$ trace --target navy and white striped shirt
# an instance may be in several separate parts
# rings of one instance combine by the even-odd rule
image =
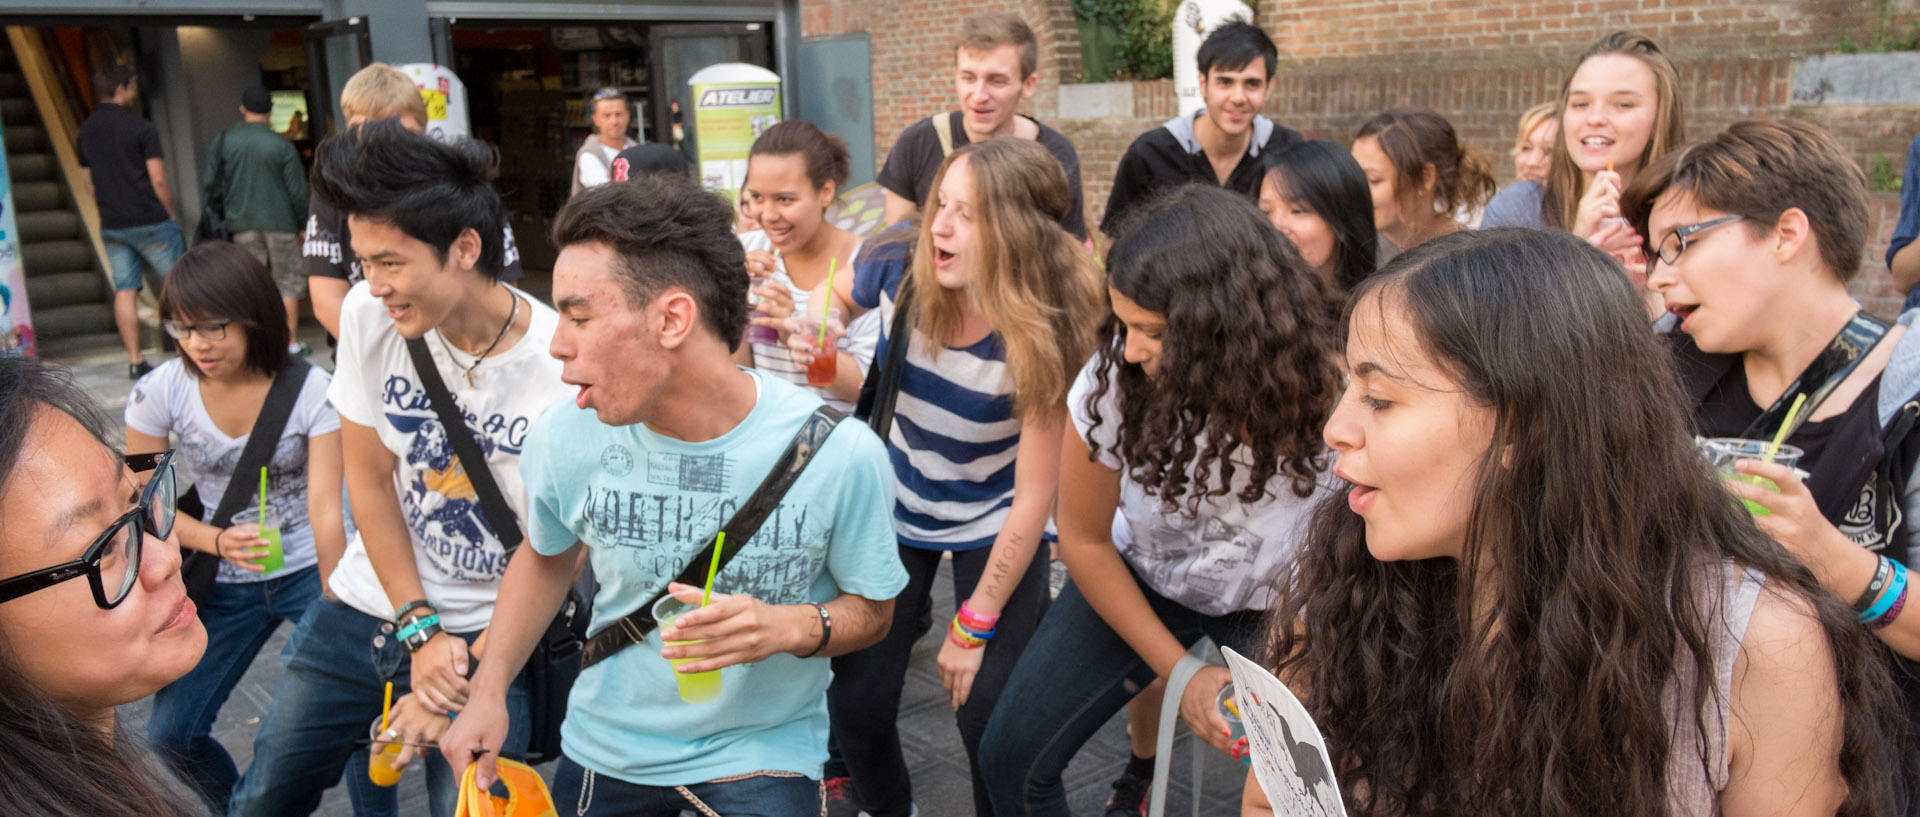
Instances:
[[[943,347],[916,331],[908,350],[888,446],[898,485],[895,518],[901,544],[922,549],[964,551],[991,545],[1006,522],[1012,506],[1021,421],[1016,414],[1002,343],[997,332],[967,347]],[[877,246],[855,262],[854,300],[865,308],[880,310],[882,334],[875,357],[886,359],[896,294],[906,272],[906,247],[896,244]]]

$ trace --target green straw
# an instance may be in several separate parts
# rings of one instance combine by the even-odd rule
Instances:
[[[1804,405],[1807,395],[1803,392],[1797,395],[1781,425],[1765,454],[1765,463],[1772,464],[1781,446],[1793,425],[1798,413]]]
[[[717,569],[718,560],[724,545],[725,537],[725,532],[721,530],[718,534],[713,554],[711,558],[701,604],[702,608],[709,603]]]
[[[832,303],[833,282],[837,269],[837,258],[830,259],[829,276],[827,280],[827,292],[826,303],[822,309],[822,317],[815,346],[816,350],[824,346],[824,337]]]
[[[259,497],[258,524],[265,527],[267,520],[265,514],[265,499],[267,491],[268,479],[267,467],[263,466],[260,470]]]

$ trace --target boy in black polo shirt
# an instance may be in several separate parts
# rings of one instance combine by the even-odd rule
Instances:
[[[113,277],[115,323],[128,355],[130,379],[137,379],[152,369],[142,356],[135,299],[142,285],[142,261],[153,267],[156,276],[164,278],[184,251],[184,240],[175,216],[156,127],[129,109],[136,97],[135,70],[127,64],[101,68],[93,77],[96,98],[101,101],[77,133],[78,156],[89,191],[93,194],[99,207],[101,231]]]
[[[1078,156],[1067,136],[1016,111],[1020,101],[1031,97],[1037,86],[1037,42],[1031,30],[1020,18],[1004,13],[987,13],[966,20],[956,51],[956,89],[962,109],[937,114],[907,127],[894,144],[876,180],[886,191],[885,221],[890,225],[906,219],[924,207],[939,165],[951,150],[971,143],[1006,136],[1036,140],[1059,160],[1068,178],[1071,202],[1062,226],[1078,238],[1087,237]]]
[[[1301,135],[1260,115],[1277,61],[1277,47],[1258,26],[1235,21],[1221,27],[1208,36],[1197,53],[1203,110],[1191,116],[1176,117],[1137,138],[1121,159],[1100,227],[1109,236],[1128,208],[1164,188],[1192,182],[1221,185],[1253,199],[1258,196],[1262,175],[1262,153],[1282,150],[1302,141]]]

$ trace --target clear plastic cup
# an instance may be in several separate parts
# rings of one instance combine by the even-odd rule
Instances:
[[[829,386],[837,379],[837,340],[822,346],[817,342],[821,336],[820,331],[823,321],[821,312],[809,309],[806,313],[796,318],[796,330],[803,333],[812,352],[812,361],[805,367],[808,386],[819,388]],[[830,307],[825,310],[826,323],[840,320],[840,309]]]
[[[1234,700],[1235,688],[1232,683],[1228,683],[1218,693],[1214,704],[1217,715],[1230,727],[1230,742],[1237,745],[1245,736],[1244,723],[1235,709],[1240,705]],[[1250,746],[1242,750],[1240,760],[1243,765],[1251,766],[1251,757]],[[1234,702],[1230,707],[1229,702]]]
[[[386,744],[386,748],[369,752],[369,778],[376,786],[391,787],[399,783],[405,767],[394,767],[391,763],[392,759],[399,754],[402,748],[399,742]],[[377,718],[370,724],[369,739],[375,741],[382,740],[382,731],[381,720]]]
[[[1737,471],[1735,465],[1740,459],[1765,460],[1772,441],[1735,438],[1710,438],[1697,440],[1697,445],[1723,479],[1731,481],[1756,485],[1777,493],[1781,490],[1778,485],[1770,479]],[[1803,450],[1793,445],[1781,444],[1772,461],[1776,464],[1792,468],[1803,481],[1809,474],[1795,466],[1804,455]],[[1749,512],[1756,516],[1769,516],[1771,512],[1763,506],[1749,500],[1742,500]]]
[[[695,673],[682,673],[678,671],[679,666],[696,658],[667,659],[674,670],[674,674],[681,700],[691,703],[702,703],[714,700],[721,692],[721,672],[717,670]],[[676,619],[700,606],[684,603],[671,596],[666,596],[654,605],[653,613],[658,625],[658,631],[664,633]],[[680,646],[704,643],[704,641],[663,641],[666,646]]]
[[[259,505],[248,505],[232,517],[232,524],[258,523],[261,540],[266,544],[268,551],[265,555],[255,558],[255,563],[263,567],[263,575],[271,575],[283,569],[285,565],[284,551],[281,530],[278,524],[278,516],[272,504],[265,504],[265,518],[261,517]]]

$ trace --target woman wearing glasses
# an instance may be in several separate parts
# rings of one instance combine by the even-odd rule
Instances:
[[[259,499],[249,490],[245,510],[228,521],[209,518],[232,478],[257,486],[259,473],[234,473],[276,374],[288,366],[288,332],[282,305],[265,270],[243,249],[225,242],[209,242],[183,255],[163,287],[159,305],[163,325],[180,354],[134,384],[125,412],[129,453],[175,450],[184,476],[195,485],[209,519],[181,518],[178,535],[182,546],[220,556],[219,574],[199,613],[208,633],[208,650],[197,668],[157,693],[148,731],[150,741],[204,797],[215,813],[223,813],[239,772],[225,749],[209,735],[215,716],[264,643],[283,620],[299,620],[343,551],[339,418],[325,396],[330,377],[317,369],[310,370],[267,466],[268,535],[277,526],[282,553],[274,559],[258,518]]]
[[[117,739],[113,708],[142,698],[189,671],[200,658],[207,638],[178,577],[180,557],[172,536],[174,499],[171,455],[119,457],[108,447],[104,419],[65,377],[45,372],[31,357],[0,357],[0,746],[6,760],[0,788],[4,811],[61,817],[111,814],[182,815],[198,811],[168,793],[165,783],[142,758],[139,741]]]
[[[1665,156],[1642,173],[1623,195],[1623,212],[1640,234],[1652,237],[1648,283],[1680,323],[1671,337],[1698,434],[1771,440],[1785,427],[1787,443],[1801,450],[1800,474],[1782,464],[1742,460],[1727,488],[1754,509],[1754,523],[1797,557],[1836,597],[1853,603],[1860,624],[1890,647],[1892,669],[1907,693],[1910,724],[1920,698],[1920,676],[1911,660],[1920,656],[1920,614],[1904,610],[1914,589],[1908,575],[1917,534],[1920,444],[1920,347],[1906,330],[1920,312],[1909,312],[1892,326],[1861,309],[1846,287],[1858,273],[1870,225],[1864,176],[1848,152],[1813,124],[1785,120],[1738,123],[1723,133]],[[1777,491],[1751,484],[1756,477],[1778,486]]]

